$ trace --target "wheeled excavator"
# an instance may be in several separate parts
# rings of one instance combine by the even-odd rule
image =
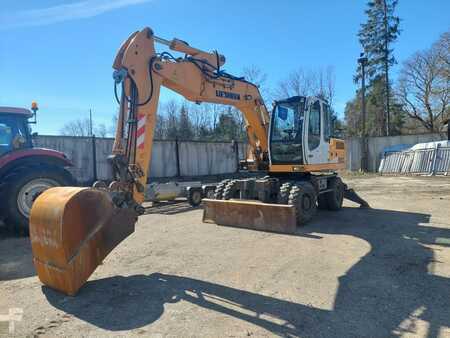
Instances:
[[[31,210],[30,233],[34,263],[41,283],[70,295],[74,295],[113,248],[134,231],[138,216],[145,212],[142,204],[148,176],[160,89],[162,85],[197,103],[208,102],[233,106],[243,113],[245,120],[249,147],[248,158],[241,163],[242,168],[261,173],[260,177],[223,181],[217,187],[213,199],[204,199],[204,221],[277,232],[293,232],[297,224],[305,223],[313,216],[317,207],[335,210],[341,208],[343,196],[365,204],[343,184],[336,171],[345,167],[345,145],[343,141],[332,137],[330,108],[326,101],[318,98],[297,96],[275,102],[270,114],[257,86],[243,78],[234,76],[224,71],[225,57],[216,51],[206,52],[195,48],[180,39],[167,40],[157,37],[149,27],[132,34],[120,47],[113,64],[114,92],[120,108],[112,154],[109,159],[112,166],[114,179],[109,185],[97,181],[91,188],[73,187],[57,187],[46,190],[36,199]],[[160,43],[185,56],[176,57],[168,52],[156,52],[154,43]]]

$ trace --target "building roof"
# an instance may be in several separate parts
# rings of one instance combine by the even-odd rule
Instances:
[[[28,117],[30,117],[33,115],[31,111],[29,109],[14,107],[1,107],[0,105],[0,114],[4,113],[13,114],[17,114],[24,115]]]

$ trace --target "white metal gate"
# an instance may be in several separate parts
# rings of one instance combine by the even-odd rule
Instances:
[[[379,168],[379,172],[383,174],[407,174],[430,175],[449,175],[450,171],[450,141],[441,141],[422,144],[419,144],[405,151],[388,152],[384,152]]]

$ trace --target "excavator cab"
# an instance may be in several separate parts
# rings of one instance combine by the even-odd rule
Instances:
[[[288,99],[276,102],[272,112],[269,138],[271,163],[278,164],[304,164],[303,143],[303,134],[305,110],[306,98],[297,96]]]
[[[284,100],[276,101],[272,112],[269,136],[270,154],[270,160],[272,165],[313,165],[327,162],[332,132],[331,121],[331,111],[328,104],[325,100],[313,97],[295,96]]]

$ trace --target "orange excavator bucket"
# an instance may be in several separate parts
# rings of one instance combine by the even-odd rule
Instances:
[[[99,189],[72,187],[56,187],[44,191],[35,201],[32,208],[30,218],[30,234],[33,256],[33,261],[40,281],[45,285],[69,295],[75,295],[79,289],[109,253],[124,239],[132,233],[137,219],[136,214],[132,209],[115,207],[108,192]]]

